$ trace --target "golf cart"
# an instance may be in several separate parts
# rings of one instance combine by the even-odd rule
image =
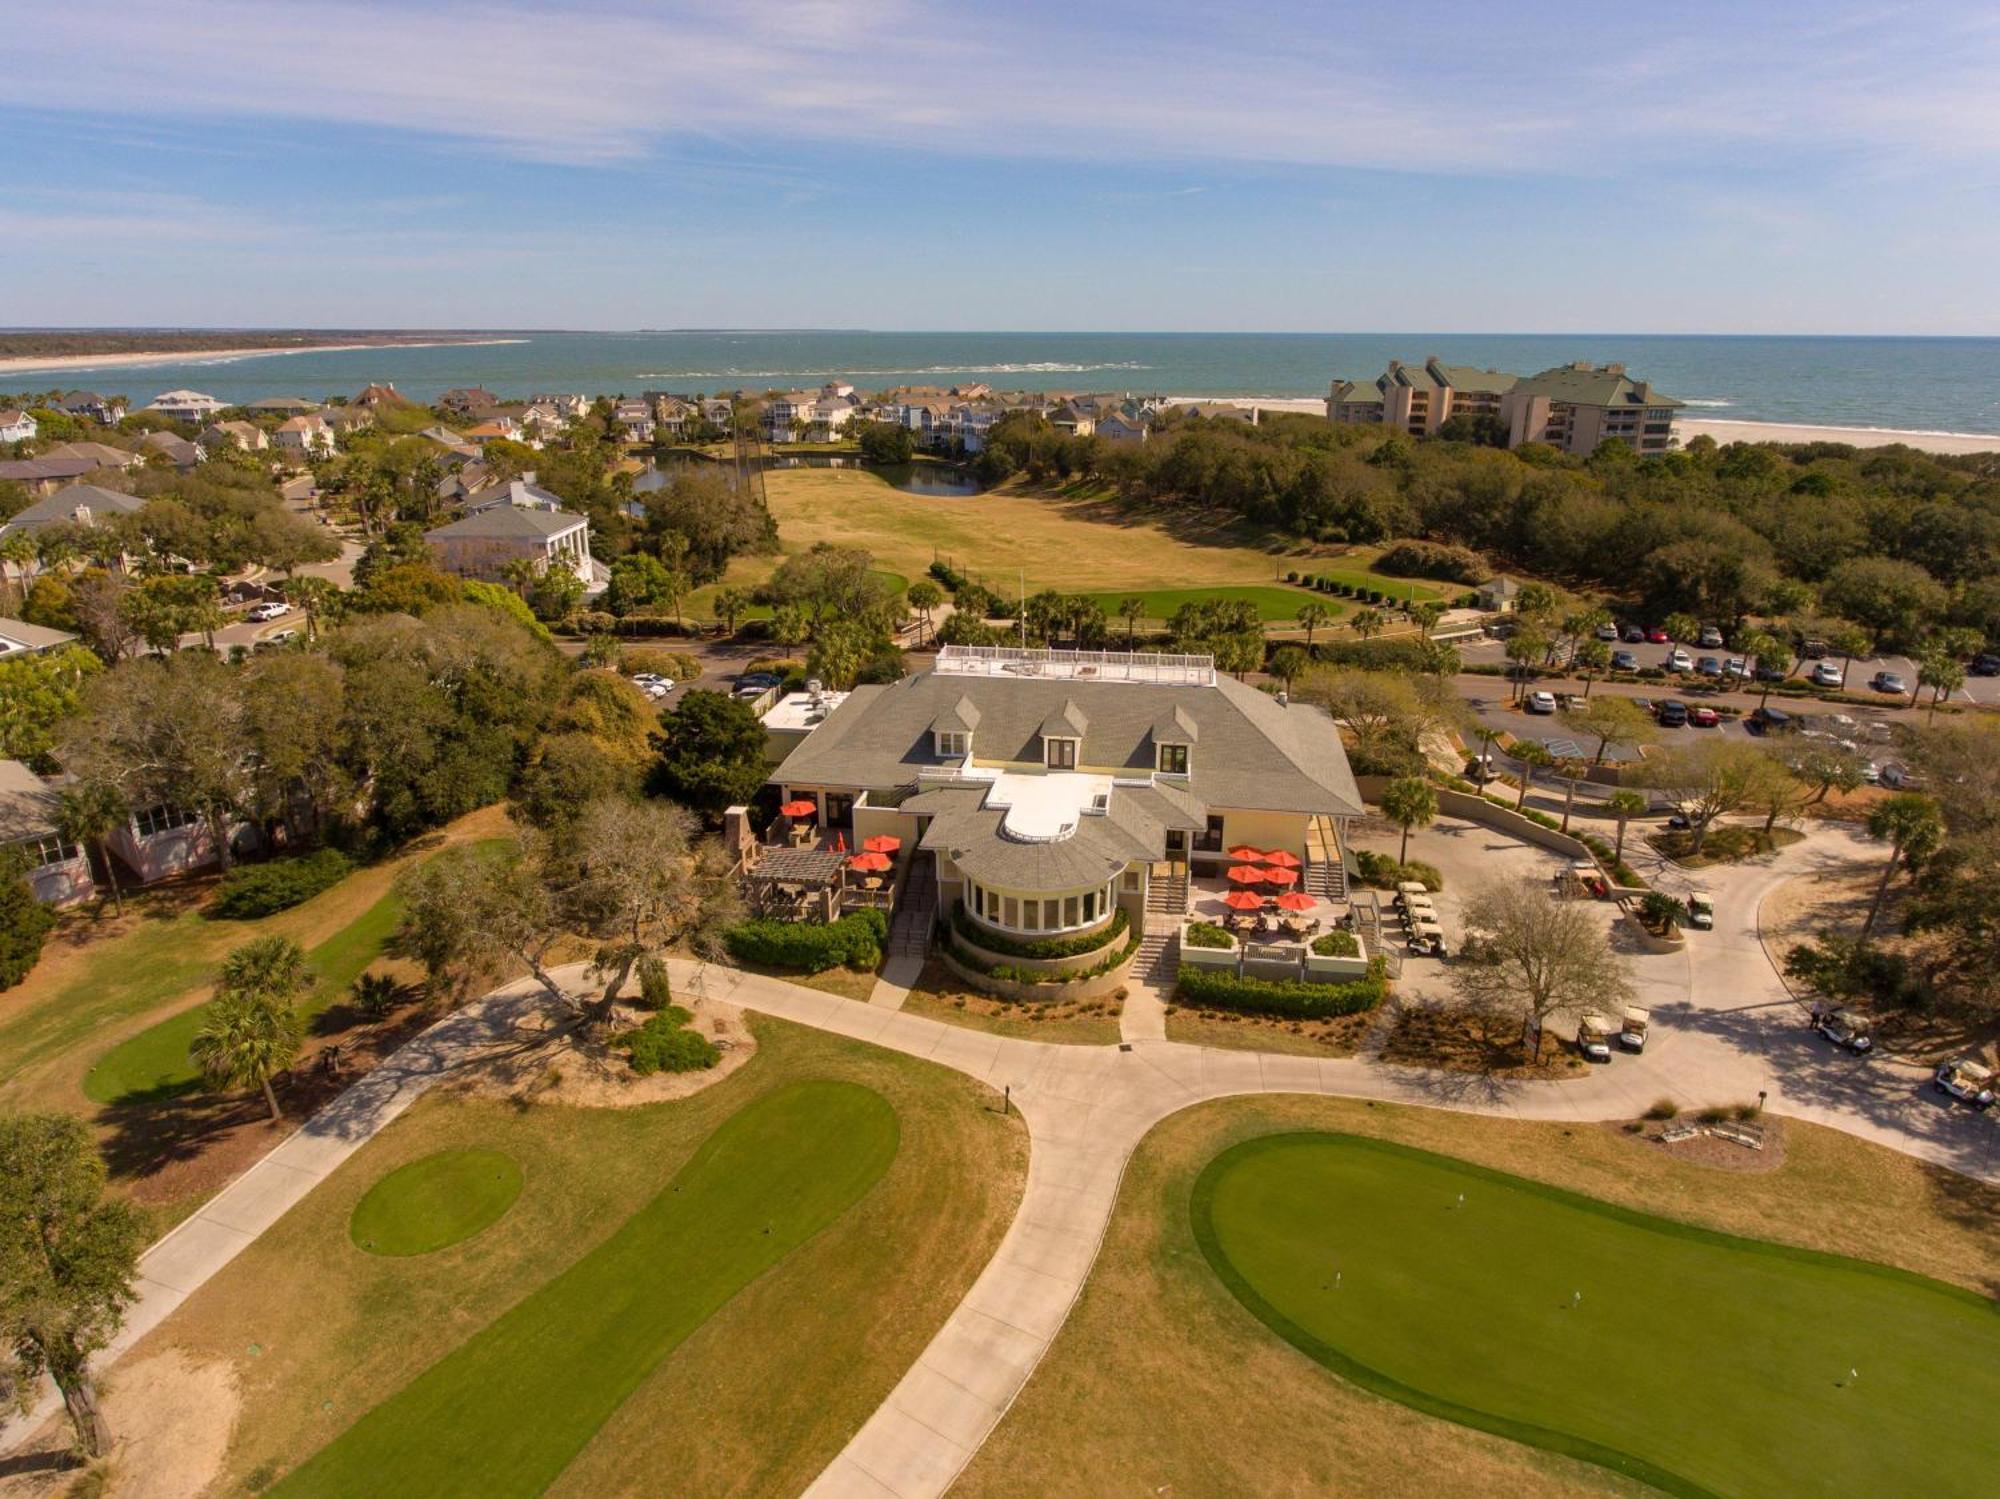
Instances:
[[[1872,1050],[1873,1043],[1866,1021],[1845,1010],[1817,1011],[1813,1018],[1813,1028],[1833,1044],[1857,1054],[1865,1054]]]
[[[1935,1072],[1934,1087],[1942,1094],[1980,1110],[1990,1108],[1995,1100],[1995,1071],[1969,1057],[1959,1057],[1940,1064]]]
[[[1621,1028],[1618,1038],[1621,1047],[1636,1054],[1644,1051],[1649,1029],[1650,1015],[1648,1010],[1636,1006],[1625,1008],[1622,1013]]]
[[[1611,1022],[1601,1014],[1592,1013],[1582,1016],[1576,1041],[1580,1051],[1586,1060],[1594,1062],[1610,1062],[1612,1055],[1610,1038],[1613,1033]]]
[[[1688,926],[1703,930],[1711,930],[1714,925],[1714,909],[1712,896],[1706,892],[1690,892],[1685,902]]]

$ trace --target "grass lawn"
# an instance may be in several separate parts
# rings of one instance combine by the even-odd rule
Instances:
[[[720,1083],[677,1102],[621,1109],[528,1105],[441,1090],[428,1094],[197,1292],[135,1354],[172,1346],[231,1367],[242,1401],[217,1494],[269,1488],[289,1474],[283,1493],[639,1495],[799,1493],[892,1389],[978,1274],[1005,1231],[1026,1176],[1026,1132],[985,1087],[941,1067],[754,1015],[757,1055]],[[482,1233],[427,1255],[391,1259],[357,1250],[348,1234],[356,1204],[396,1168],[448,1150],[495,1150],[520,1163],[524,1186],[512,1208]],[[350,1482],[340,1476],[369,1453],[397,1455]]]
[[[376,1407],[271,1492],[285,1496],[346,1496],[364,1492],[475,1496],[540,1495],[660,1362],[736,1293],[845,1213],[887,1171],[898,1150],[897,1112],[880,1094],[847,1080],[794,1081],[745,1105],[704,1140],[672,1180],[603,1242]]]
[[[252,937],[274,933],[292,937],[333,964],[344,961],[336,937],[363,923],[407,862],[448,844],[492,836],[506,829],[505,810],[496,806],[467,816],[393,859],[361,870],[300,906],[254,922],[212,921],[198,913],[208,887],[170,888],[129,896],[123,918],[77,910],[65,916],[27,980],[0,997],[0,1104],[74,1107],[88,1063],[144,1025],[146,1017],[185,1008],[199,998],[223,954]]]
[[[1091,1001],[1010,1001],[975,990],[959,981],[940,961],[929,959],[901,1009],[906,1013],[1008,1037],[1078,1045],[1111,1044],[1120,1041],[1120,1001],[1114,998]]]
[[[1693,833],[1682,830],[1670,830],[1649,835],[1646,840],[1655,850],[1688,868],[1699,869],[1766,855],[1801,840],[1804,834],[1794,829],[1778,827],[1767,833],[1759,826],[1730,824],[1710,826],[1700,854],[1693,853]]]
[[[1166,1026],[1168,1040],[1215,1048],[1313,1056],[1353,1056],[1362,1037],[1378,1016],[1373,1011],[1315,1021],[1287,1021],[1273,1017],[1241,1016],[1226,1012],[1204,1012],[1173,1005],[1169,1009]]]
[[[1255,605],[1263,622],[1293,622],[1301,605],[1318,600],[1334,615],[1341,613],[1341,605],[1333,599],[1296,587],[1277,584],[1137,590],[1136,596],[1144,600],[1146,621],[1165,622],[1181,605],[1212,599],[1249,602]],[[1124,599],[1135,596],[1131,591],[1098,591],[1085,595],[1101,604],[1110,621],[1114,639],[1123,623],[1120,609]]]
[[[1388,1139],[1720,1231],[1874,1259],[1990,1295],[2000,1290],[2000,1191],[1831,1130],[1786,1120],[1784,1162],[1769,1171],[1720,1170],[1684,1160],[1608,1127],[1491,1118],[1352,1100],[1270,1097],[1208,1103],[1164,1120],[1128,1163],[1117,1206],[1089,1284],[1033,1379],[953,1490],[955,1498],[1103,1492],[1102,1474],[1119,1473],[1121,1493],[1430,1496],[1445,1492],[1511,1499],[1647,1492],[1625,1476],[1384,1400],[1305,1357],[1252,1316],[1211,1271],[1195,1238],[1189,1209],[1196,1177],[1219,1153],[1242,1140],[1292,1130],[1334,1130]],[[1586,1294],[1583,1313],[1610,1320],[1639,1298],[1729,1334],[1701,1312],[1710,1290],[1672,1295],[1654,1261]],[[1877,1348],[1869,1342],[1797,1392],[1759,1390],[1773,1441],[1781,1441],[1786,1401],[1866,1399]],[[1649,1398],[1688,1412],[1684,1436],[1699,1445],[1705,1384],[1728,1375],[1731,1360],[1772,1356],[1747,1338],[1709,1364],[1681,1374],[1670,1396]],[[1992,1473],[1990,1418],[1952,1425],[1934,1403],[1928,1439],[1940,1452],[1959,1451],[1974,1490]],[[1437,1300],[1467,1370],[1479,1367],[1481,1327],[1446,1279]],[[1797,1321],[1807,1344],[1836,1332],[1845,1312],[1836,1301],[1811,1307]],[[1406,1231],[1388,1268],[1411,1258],[1415,1286],[1432,1285],[1432,1257]],[[1925,1493],[1918,1465],[1884,1484],[1850,1483],[1851,1493]],[[1928,1350],[1932,1394],[1955,1378],[1959,1360],[1937,1347]],[[1329,1236],[1371,1230],[1332,1203]],[[1393,1275],[1373,1293],[1401,1301],[1412,1292]],[[1788,1474],[1761,1492],[1804,1492]],[[1851,1365],[1862,1370],[1858,1387],[1834,1389]],[[1879,1407],[1857,1409],[1864,1437]],[[1476,1264],[1453,1263],[1449,1276],[1480,1274]],[[1476,1203],[1493,1189],[1468,1186],[1461,1189]],[[1929,1490],[1968,1492],[1964,1478]],[[1576,1286],[1555,1285],[1561,1303]]]
[[[395,1169],[373,1186],[355,1207],[348,1230],[351,1242],[367,1252],[388,1256],[427,1254],[467,1239],[495,1223],[517,1199],[522,1185],[521,1167],[511,1158],[497,1151],[471,1149],[439,1152]]]
[[[1195,1235],[1215,1272],[1259,1319],[1300,1350],[1358,1385],[1435,1415],[1586,1459],[1679,1495],[1945,1492],[1968,1472],[1991,1472],[2000,1459],[2000,1430],[1984,1414],[2000,1403],[2000,1313],[1979,1294],[1880,1266],[1714,1233],[1408,1147],[1336,1133],[1292,1133],[1243,1142],[1220,1154],[1196,1180],[1191,1207]],[[1937,1357],[1946,1349],[1955,1373],[1938,1380]]]

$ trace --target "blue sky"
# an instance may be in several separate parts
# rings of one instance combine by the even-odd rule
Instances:
[[[1946,3],[1430,4],[924,4],[909,0],[544,4],[350,0],[124,0],[15,17],[0,78],[1,323],[487,327],[862,326],[885,328],[2000,333],[2000,6]]]

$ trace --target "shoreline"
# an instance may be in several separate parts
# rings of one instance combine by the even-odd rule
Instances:
[[[1864,427],[1806,423],[1686,417],[1674,421],[1674,432],[1683,444],[1693,437],[1707,435],[1719,443],[1844,443],[1859,447],[1875,447],[1899,444],[1942,456],[1957,456],[2000,451],[2000,435],[1932,430]],[[1168,398],[1175,403],[1195,401],[1275,412],[1320,414],[1324,411],[1324,398],[1209,396],[1178,395]]]
[[[454,347],[474,347],[527,343],[528,338],[497,338],[322,344],[258,348],[163,351],[136,351],[112,354],[56,356],[15,356],[0,358],[0,377],[42,371],[136,368],[164,364],[196,364],[233,362],[250,358],[372,350],[397,350]]]

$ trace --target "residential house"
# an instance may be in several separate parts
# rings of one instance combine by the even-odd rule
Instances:
[[[1095,429],[1095,435],[1110,442],[1143,444],[1149,439],[1150,431],[1149,424],[1140,416],[1119,411],[1113,411],[1098,419]]]
[[[231,445],[245,452],[265,451],[270,445],[270,440],[264,430],[247,421],[236,420],[215,423],[203,429],[200,438],[201,445],[207,452],[218,452]]]
[[[724,397],[713,397],[702,400],[699,404],[702,418],[710,424],[726,431],[732,430],[734,425],[734,404],[731,399]]]
[[[392,383],[371,383],[358,393],[351,404],[358,407],[371,409],[380,406],[394,406],[411,404],[397,393]]]
[[[137,513],[147,503],[138,497],[90,484],[70,484],[32,502],[0,527],[0,541],[18,532],[30,532],[58,524],[96,525],[109,518]]]
[[[1227,402],[1195,401],[1163,403],[1161,411],[1183,419],[1200,418],[1205,420],[1237,422],[1253,426],[1260,425],[1261,408],[1240,406]]]
[[[481,387],[450,389],[441,395],[435,404],[446,410],[462,416],[468,416],[489,410],[502,404],[501,399],[497,394]]]
[[[143,455],[93,442],[78,442],[59,446],[34,458],[0,461],[0,479],[21,483],[32,495],[47,496],[67,485],[103,470],[125,470],[144,462]]]
[[[126,402],[120,397],[107,397],[92,391],[75,391],[63,396],[58,408],[69,415],[82,417],[105,426],[115,425],[124,418],[127,410]]]
[[[1049,424],[1054,430],[1067,436],[1084,437],[1092,435],[1096,427],[1096,419],[1073,402],[1066,402],[1048,414]]]
[[[425,533],[441,569],[462,577],[491,581],[501,581],[509,564],[524,559],[540,571],[552,565],[567,565],[594,588],[598,583],[598,571],[591,554],[587,517],[566,510],[558,497],[535,486],[530,478],[495,484],[470,495],[463,518]]]
[[[177,469],[184,472],[190,470],[199,464],[205,455],[199,445],[173,433],[156,431],[145,434],[139,442],[144,454],[161,456]]]
[[[39,429],[36,420],[25,411],[11,408],[0,408],[0,447],[20,442],[33,441]]]
[[[531,406],[543,406],[554,409],[567,423],[582,419],[590,409],[590,399],[583,394],[569,393],[544,393],[533,395],[530,400]]]
[[[635,444],[651,443],[655,433],[655,422],[651,406],[644,399],[629,399],[618,400],[614,408],[614,419],[623,441]]]
[[[1478,608],[1491,613],[1510,613],[1515,610],[1521,585],[1511,577],[1499,575],[1477,586]]]
[[[681,437],[689,423],[699,416],[698,410],[691,402],[679,397],[663,393],[650,396],[655,426],[655,437]]]
[[[143,885],[203,869],[219,862],[214,836],[208,820],[199,812],[167,803],[138,808],[107,840],[112,855],[133,872],[136,883]],[[254,832],[247,824],[235,823],[226,830],[233,850],[242,850],[254,841]]]
[[[439,445],[456,455],[468,458],[476,457],[479,450],[478,446],[467,441],[461,433],[441,425],[423,429],[418,435]]]
[[[479,423],[467,429],[461,435],[465,441],[481,446],[496,440],[520,441],[522,437],[520,425],[513,417],[499,416]]]
[[[346,438],[359,431],[372,428],[376,425],[376,408],[371,406],[346,405],[317,408],[314,414],[326,423],[336,440]]]
[[[527,406],[520,419],[523,429],[539,442],[558,436],[569,427],[572,420],[566,413],[553,404],[541,401],[533,401]]]
[[[281,396],[261,399],[247,404],[244,409],[266,414],[298,415],[319,410],[319,403],[308,401],[297,397]]]
[[[225,409],[226,403],[212,396],[189,390],[174,390],[157,397],[143,410],[175,420],[199,425],[206,422]]]
[[[4,660],[56,650],[77,640],[77,635],[11,618],[0,617],[0,660]]]
[[[19,761],[0,758],[0,851],[21,855],[27,880],[37,899],[47,905],[64,906],[90,897],[95,886],[85,850],[60,834],[57,814],[59,792]]]
[[[328,454],[334,452],[335,442],[333,429],[322,415],[315,413],[292,416],[279,425],[274,434],[275,445],[281,450],[299,455]]]
[[[1138,933],[1160,920],[1178,925],[1187,900],[1179,885],[1192,871],[1213,878],[1236,846],[1288,852],[1304,867],[1306,889],[1335,888],[1345,826],[1364,811],[1335,723],[1324,710],[1260,691],[1217,671],[1211,657],[944,646],[930,668],[891,684],[858,686],[819,720],[769,777],[783,799],[811,802],[814,822],[854,848],[873,835],[895,836],[915,861],[908,888],[935,888],[939,916],[961,909],[974,926],[1017,941],[1101,931],[1122,911]],[[1149,891],[1164,878],[1162,900],[1149,908]]]

